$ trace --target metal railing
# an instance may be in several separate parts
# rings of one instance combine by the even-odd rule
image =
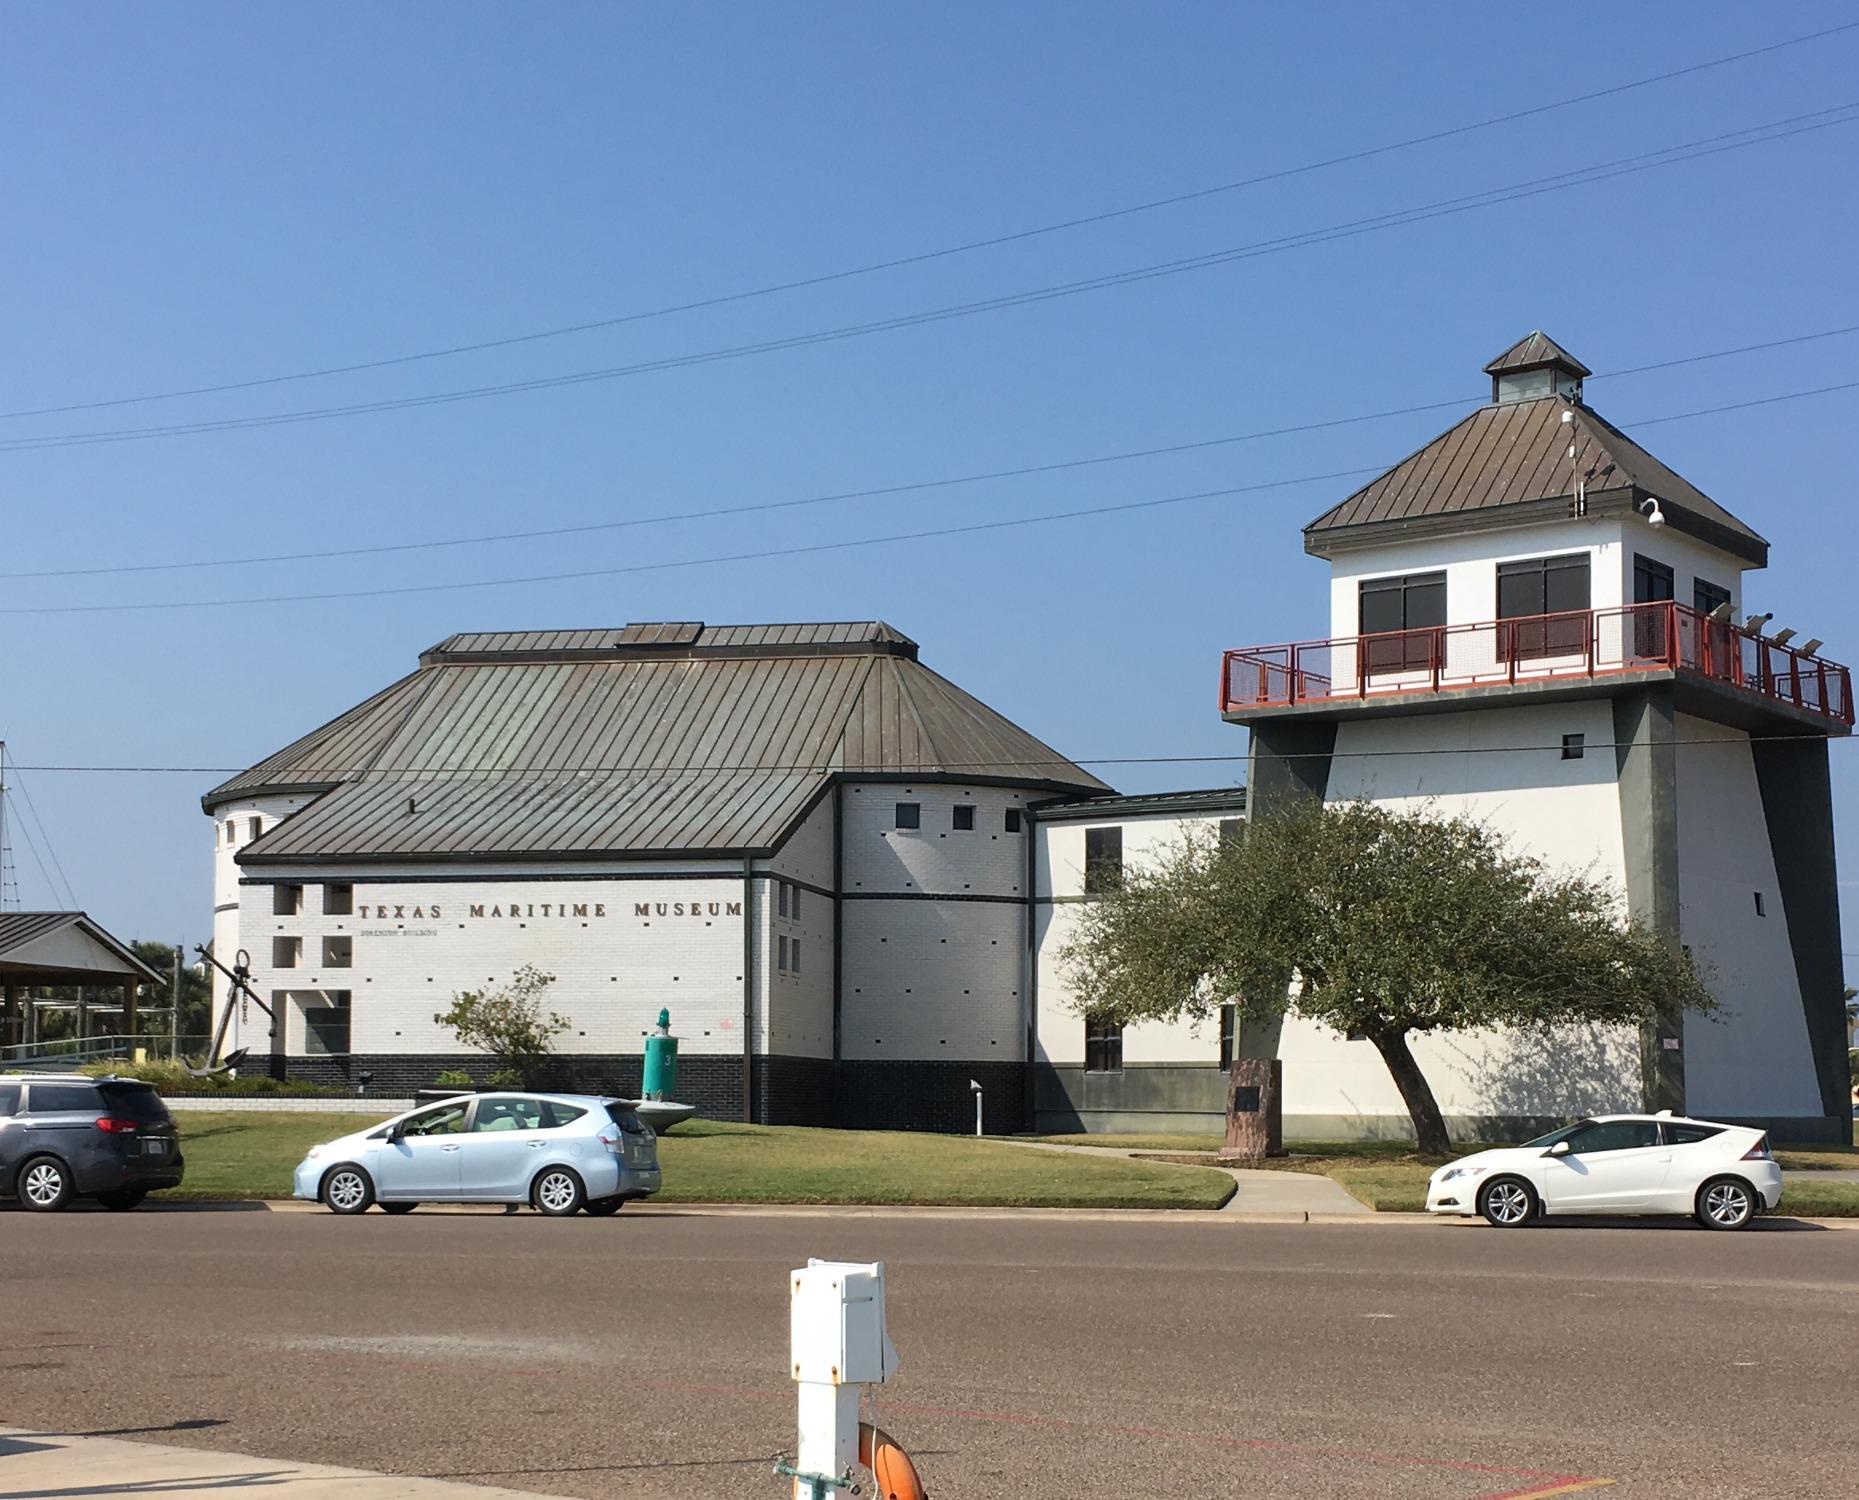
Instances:
[[[1685,670],[1851,726],[1855,722],[1849,668],[1673,602],[1660,602],[1235,650],[1222,657],[1221,698],[1222,711],[1473,688],[1648,670]]]
[[[139,1050],[152,1059],[168,1058],[176,1054],[174,1040],[167,1032],[150,1034],[114,1036],[108,1035],[46,1040],[0,1047],[0,1071],[70,1071],[88,1064],[130,1058]],[[184,1035],[179,1040],[179,1056],[202,1055],[209,1039]]]

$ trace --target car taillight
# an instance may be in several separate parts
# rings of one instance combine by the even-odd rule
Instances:
[[[623,1137],[619,1136],[610,1135],[603,1133],[598,1136],[599,1141],[604,1145],[611,1148],[622,1144]]]
[[[106,1133],[117,1134],[134,1134],[139,1128],[138,1122],[132,1119],[104,1116],[95,1120],[96,1128]]]
[[[1766,1161],[1773,1160],[1766,1134],[1742,1156],[1742,1160],[1749,1161]]]

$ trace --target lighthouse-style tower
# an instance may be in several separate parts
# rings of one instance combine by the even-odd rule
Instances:
[[[1305,551],[1330,562],[1330,639],[1227,652],[1220,685],[1224,717],[1252,729],[1249,786],[1253,816],[1289,795],[1421,805],[1476,817],[1546,861],[1614,880],[1634,918],[1699,957],[1723,1009],[1716,1017],[1669,1016],[1645,1034],[1574,1032],[1552,1044],[1514,1034],[1428,1037],[1415,1049],[1447,1113],[1466,1127],[1609,1108],[1664,1108],[1763,1123],[1788,1139],[1851,1139],[1828,739],[1852,730],[1850,673],[1822,656],[1809,622],[1745,612],[1743,573],[1767,565],[1767,541],[1583,402],[1584,365],[1538,331],[1491,361],[1492,400],[1305,527]],[[1286,1060],[1286,1116],[1347,1131],[1400,1108],[1367,1043],[1339,1044],[1293,1022],[1271,1043]]]

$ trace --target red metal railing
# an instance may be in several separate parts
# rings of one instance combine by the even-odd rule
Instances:
[[[1669,601],[1237,650],[1224,653],[1221,684],[1222,711],[1409,694],[1647,670],[1686,670],[1852,726],[1854,715],[1849,669]]]

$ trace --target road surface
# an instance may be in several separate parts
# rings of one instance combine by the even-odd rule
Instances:
[[[0,1423],[50,1431],[91,1432],[609,1500],[783,1496],[769,1463],[792,1439],[794,1398],[786,1377],[787,1271],[810,1256],[887,1261],[892,1331],[903,1369],[880,1403],[881,1418],[918,1458],[936,1500],[1233,1496],[1468,1500],[1580,1493],[1692,1497],[1849,1497],[1859,1490],[1859,1233],[1765,1223],[1739,1236],[1681,1226],[1491,1230],[1476,1224],[1267,1224],[1161,1216],[749,1215],[630,1208],[610,1221],[461,1212],[353,1219],[235,1207],[40,1216],[0,1208],[7,1332],[0,1349]]]

